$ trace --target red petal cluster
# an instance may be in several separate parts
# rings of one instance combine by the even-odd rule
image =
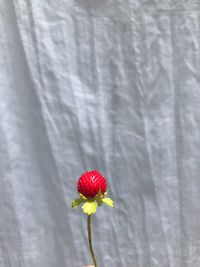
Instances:
[[[96,170],[92,170],[84,173],[79,177],[77,184],[77,188],[78,192],[82,194],[87,198],[91,198],[93,197],[100,191],[103,193],[105,193],[107,189],[107,183],[105,178],[101,173]]]

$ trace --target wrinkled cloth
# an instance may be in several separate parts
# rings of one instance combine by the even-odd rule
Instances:
[[[76,267],[92,264],[87,241],[86,217],[80,210],[72,211],[70,202],[77,197],[76,184],[78,178],[85,170],[98,169],[106,176],[109,186],[109,195],[115,200],[116,208],[100,207],[96,215],[92,217],[92,228],[94,248],[100,267],[200,267],[200,261],[200,73],[200,39],[199,0],[67,0],[0,0],[0,7],[0,267]]]

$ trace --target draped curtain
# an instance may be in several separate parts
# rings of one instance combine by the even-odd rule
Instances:
[[[92,217],[94,246],[100,267],[200,267],[200,75],[200,0],[194,0],[4,0],[0,0],[0,267],[79,267],[91,263],[87,241],[86,216],[71,209],[71,201],[77,196],[76,183],[80,174],[86,170],[97,169],[103,173],[108,180],[110,196],[116,201],[115,209],[100,207],[96,215]]]

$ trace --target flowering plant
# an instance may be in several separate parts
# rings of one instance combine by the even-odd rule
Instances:
[[[91,216],[96,213],[98,207],[103,206],[101,205],[106,204],[111,207],[115,207],[112,199],[104,196],[108,195],[107,194],[107,182],[105,178],[101,173],[96,170],[92,170],[84,173],[79,177],[77,184],[77,190],[79,194],[79,198],[76,199],[72,201],[72,208],[75,209],[81,205],[84,213],[87,214],[87,219],[88,239],[89,243],[90,251],[93,261],[95,267],[97,267],[97,263],[92,244],[91,227]]]

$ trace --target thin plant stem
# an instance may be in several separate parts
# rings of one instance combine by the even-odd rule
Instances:
[[[88,215],[87,221],[88,237],[89,245],[91,256],[93,260],[94,266],[97,267],[98,267],[96,260],[96,259],[93,248],[92,244],[92,240],[91,227],[91,215]]]

